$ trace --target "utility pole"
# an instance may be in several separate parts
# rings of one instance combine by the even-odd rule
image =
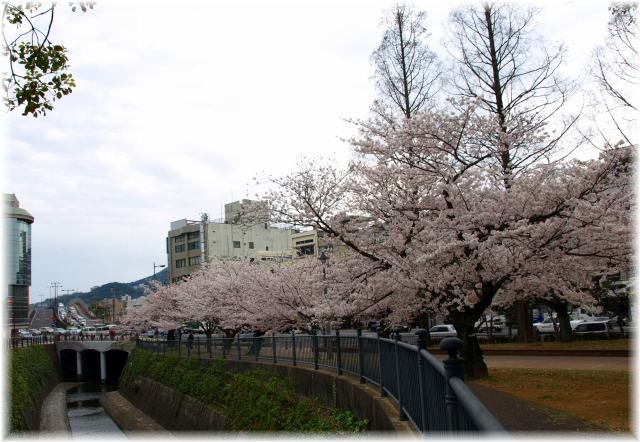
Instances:
[[[59,282],[52,282],[50,287],[54,287],[54,300],[53,315],[53,319],[57,324],[58,316],[57,312],[58,310],[58,305],[57,298],[58,288],[62,288],[62,284]]]

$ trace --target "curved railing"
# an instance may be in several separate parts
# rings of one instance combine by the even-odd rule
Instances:
[[[303,365],[332,370],[337,374],[350,373],[356,375],[361,382],[378,386],[381,396],[390,396],[398,406],[401,420],[409,420],[418,431],[426,433],[473,432],[506,432],[502,426],[463,382],[463,361],[457,357],[457,353],[462,347],[462,341],[457,338],[446,338],[441,343],[441,347],[449,352],[449,358],[442,362],[428,352],[422,331],[417,332],[416,346],[401,342],[398,336],[392,339],[364,336],[359,332],[355,335],[342,335],[338,332],[334,335],[280,335],[256,337],[224,338],[181,340],[138,339],[137,344],[141,348],[163,354],[212,359],[251,360],[282,364]]]

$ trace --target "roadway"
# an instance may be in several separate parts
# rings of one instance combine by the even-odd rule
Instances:
[[[35,311],[34,315],[32,319],[30,328],[36,329],[40,329],[42,327],[47,326],[51,326],[52,322],[52,316],[53,314],[52,309],[48,308],[39,307],[35,307]]]

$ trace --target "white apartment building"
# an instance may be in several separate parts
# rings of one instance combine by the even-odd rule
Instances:
[[[169,282],[175,282],[199,268],[202,263],[217,259],[256,259],[258,252],[273,252],[283,254],[291,254],[291,229],[269,226],[266,205],[263,201],[244,200],[231,203],[225,205],[225,219],[216,221],[212,221],[204,214],[199,222],[183,219],[171,223],[166,242],[169,276]]]

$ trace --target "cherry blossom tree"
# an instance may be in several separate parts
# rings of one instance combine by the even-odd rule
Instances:
[[[558,296],[567,303],[582,304],[592,302],[589,292],[593,275],[629,264],[630,173],[618,173],[630,156],[627,148],[609,152],[607,156],[590,162],[566,162],[537,163],[521,170],[505,188],[502,164],[496,160],[495,144],[486,143],[488,133],[502,138],[499,119],[477,112],[475,106],[456,101],[457,112],[427,112],[416,114],[400,128],[377,116],[361,124],[361,135],[352,141],[356,157],[347,170],[340,172],[328,165],[306,163],[307,168],[283,178],[273,178],[280,188],[272,193],[274,214],[284,221],[298,225],[312,225],[359,255],[360,263],[349,272],[354,292],[367,293],[370,309],[391,310],[391,320],[407,320],[426,310],[442,313],[452,320],[465,343],[464,356],[468,372],[477,375],[487,374],[473,326],[487,307],[499,302],[502,306],[534,296]],[[543,143],[550,135],[520,127],[509,133],[509,143]]]

